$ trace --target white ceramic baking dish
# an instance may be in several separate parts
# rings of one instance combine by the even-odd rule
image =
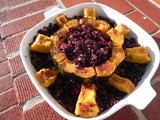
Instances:
[[[71,17],[75,15],[79,15],[83,12],[83,8],[88,7],[92,7],[96,8],[97,14],[97,15],[106,16],[116,21],[116,23],[122,23],[124,24],[131,29],[132,33],[131,31],[128,37],[132,36],[136,38],[140,44],[146,47],[152,60],[150,64],[147,67],[146,71],[138,85],[134,91],[112,107],[99,115],[97,117],[91,118],[86,119],[89,120],[100,120],[104,119],[108,117],[123,107],[127,105],[132,105],[139,109],[144,109],[152,100],[156,95],[156,93],[153,89],[150,84],[150,81],[157,69],[159,65],[160,57],[159,49],[156,43],[152,38],[152,37],[145,32],[145,31],[132,21],[120,13],[107,6],[101,4],[93,3],[85,3],[83,4],[77,5],[69,8],[61,9],[56,7],[56,9],[53,9],[45,14],[46,19],[45,19],[27,32],[22,41],[20,45],[20,54],[24,67],[30,78],[35,87],[41,95],[52,108],[58,113],[65,118],[71,120],[87,120],[84,118],[78,117],[69,112],[65,109],[48,93],[47,89],[42,87],[37,81],[34,76],[34,74],[36,71],[32,65],[30,60],[29,49],[29,45],[32,41],[33,37],[37,34],[37,31],[50,23],[53,23],[57,14],[63,13],[67,15],[69,17]]]

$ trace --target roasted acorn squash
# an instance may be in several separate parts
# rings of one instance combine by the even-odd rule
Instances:
[[[121,77],[116,74],[111,74],[113,75],[109,76],[109,80],[108,78],[109,84],[113,86],[119,90],[128,94],[132,92],[134,90],[135,86],[129,79]]]
[[[65,60],[59,63],[59,68],[61,73],[63,74],[67,73],[68,74],[72,74],[80,78],[87,79],[93,78],[96,74],[94,68],[92,67],[87,67],[81,68],[76,66],[74,62],[67,59],[65,59]]]
[[[32,44],[31,45],[30,49],[34,51],[35,51],[43,53],[49,53],[50,51],[50,49],[52,45],[52,41],[53,37],[52,36],[50,37],[46,36],[42,34],[38,34],[38,36],[36,38],[35,42]]]
[[[53,67],[51,68],[44,69],[46,68],[44,68],[39,71],[35,73],[35,77],[38,81],[43,87],[48,87],[55,82],[55,81],[57,77],[59,72],[57,68]]]
[[[81,88],[80,94],[79,95],[78,100],[76,104],[75,114],[80,116],[83,117],[87,118],[91,117],[95,117],[100,111],[96,101],[96,86],[93,84],[83,84]]]
[[[138,63],[143,64],[149,63],[151,60],[148,53],[147,49],[143,46],[139,46],[139,47],[130,48],[126,48],[125,52],[126,58],[125,59],[130,62]]]

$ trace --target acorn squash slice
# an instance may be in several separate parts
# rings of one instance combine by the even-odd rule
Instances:
[[[114,62],[118,67],[119,63],[121,63],[125,58],[125,54],[123,48],[120,46],[116,46],[118,47],[113,47],[112,51],[112,55],[110,59],[108,60],[112,62]]]
[[[64,24],[64,29],[65,27],[68,32],[70,28],[73,27],[77,26],[79,22],[78,23],[78,19],[72,19],[68,21]]]
[[[35,73],[35,77],[40,84],[44,87],[48,87],[55,82],[55,81],[57,77],[59,72],[57,68],[53,67],[51,68],[44,69],[46,68],[44,68],[39,71]]]
[[[96,17],[96,9],[94,8],[84,8],[84,16],[83,14],[84,18],[94,19],[95,21]]]
[[[115,29],[113,28],[111,28],[106,34],[109,36],[113,43],[113,46],[122,46],[122,45],[124,42],[124,35]]]
[[[127,28],[124,24],[118,24],[115,28],[115,29],[124,35],[124,36],[128,34],[130,30],[129,30],[128,26]]]
[[[56,19],[56,23],[61,27],[68,21],[67,17],[63,14],[61,14],[57,16]]]
[[[130,48],[126,48],[125,53],[126,58],[125,59],[130,62],[144,64],[149,63],[151,60],[148,53],[147,49],[143,46],[139,46],[139,47]]]
[[[95,21],[94,19],[84,18],[82,18],[79,20],[79,24],[89,24],[93,25]]]
[[[50,51],[52,58],[52,59],[54,63],[54,65],[58,67],[59,62],[63,61],[66,57],[65,53],[64,53],[61,51],[59,46],[63,43],[64,40],[62,39],[58,39],[60,38],[56,35],[54,35],[53,38],[53,44]]]
[[[110,85],[121,91],[126,93],[129,94],[134,90],[135,86],[129,79],[121,77],[116,74],[112,74],[111,77],[110,75],[108,81]]]
[[[52,36],[50,37],[46,36],[42,34],[38,34],[38,36],[37,36],[35,41],[32,45],[31,43],[30,49],[37,52],[45,53],[49,53],[50,51],[50,49],[52,45],[52,41],[53,37]]]
[[[110,25],[106,22],[102,20],[95,20],[93,24],[93,27],[105,34],[110,28]]]
[[[100,65],[96,66],[95,67],[96,73],[98,78],[99,77],[105,77],[110,75],[114,72],[116,68],[116,64],[114,62],[106,61],[106,62]]]
[[[96,101],[96,86],[93,84],[84,84],[81,86],[81,90],[78,98],[77,104],[76,102],[75,114],[82,117],[88,118],[97,116],[97,115],[100,111]]]
[[[93,78],[96,74],[94,68],[92,67],[87,67],[81,68],[76,66],[74,62],[69,60],[69,59],[66,58],[66,59],[59,63],[59,68],[61,73],[63,74],[67,73],[65,74],[70,74],[70,75],[74,74],[74,76],[76,76],[80,78],[86,79],[87,82],[88,80],[87,79]]]

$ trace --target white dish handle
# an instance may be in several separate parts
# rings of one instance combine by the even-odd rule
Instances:
[[[59,6],[55,6],[49,10],[45,12],[44,11],[44,15],[45,19],[47,19],[58,13],[59,13],[64,10],[66,9],[66,8],[62,2],[61,0],[56,0],[56,1],[58,5]]]
[[[145,108],[153,99],[156,95],[156,93],[154,89],[153,89],[149,83],[143,83],[137,90],[133,92],[131,96],[129,96],[129,104],[130,104],[141,110]]]
[[[61,8],[57,6],[55,6],[49,10],[45,12],[44,11],[44,15],[45,19],[47,19],[55,15],[56,14],[57,14],[65,10],[65,8]]]
[[[64,4],[63,4],[61,0],[56,0],[56,2],[57,2],[59,7],[64,9],[65,8],[66,8]]]

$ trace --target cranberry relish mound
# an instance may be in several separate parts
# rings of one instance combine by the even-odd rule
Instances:
[[[112,21],[104,16],[96,16],[96,10],[93,8],[84,8],[83,16],[76,16],[72,18],[68,18],[63,14],[56,17],[56,24],[51,23],[38,31],[38,34],[34,37],[34,41],[31,45],[30,50],[31,61],[36,70],[35,76],[41,85],[47,88],[52,96],[65,108],[72,113],[79,116],[87,118],[94,117],[100,113],[108,109],[133,91],[138,82],[140,81],[142,76],[145,71],[146,66],[151,60],[148,55],[146,48],[138,44],[134,38],[128,39],[124,37],[128,34],[129,30],[128,28],[121,24],[117,25]]]

